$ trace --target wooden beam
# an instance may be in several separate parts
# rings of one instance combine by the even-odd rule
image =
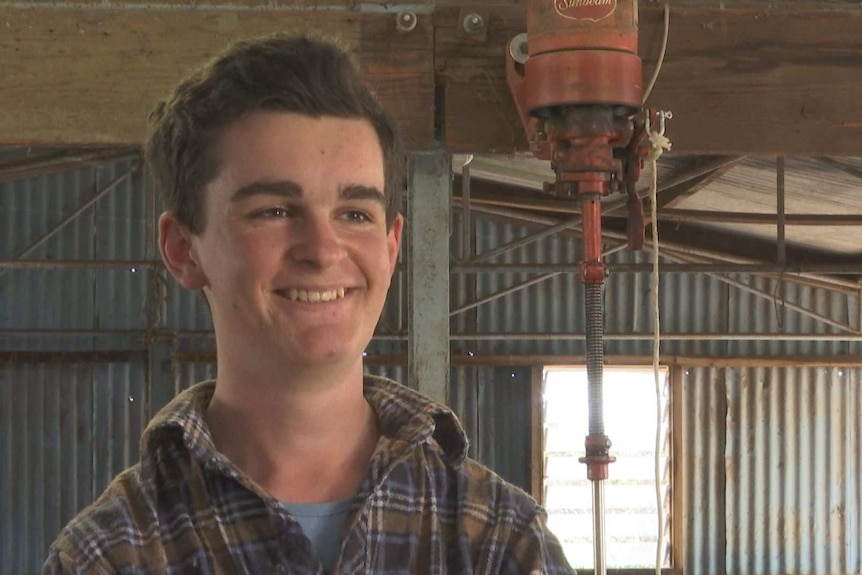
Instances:
[[[440,137],[452,152],[508,152],[527,148],[521,126],[504,79],[504,53],[511,38],[525,29],[524,5],[503,4],[496,0],[478,0],[469,6],[488,13],[486,34],[472,36],[459,33],[462,3],[445,3],[429,16],[419,9],[417,27],[407,34],[396,31],[394,12],[357,12],[340,2],[293,1],[288,4],[242,0],[216,8],[196,9],[171,4],[142,9],[116,1],[110,9],[41,4],[0,7],[4,31],[0,46],[4,77],[0,91],[0,144],[76,145],[137,144],[144,138],[146,114],[176,81],[234,39],[282,31],[315,31],[337,36],[356,51],[365,74],[402,127],[411,149],[430,149]],[[841,5],[770,8],[762,4],[724,9],[673,5],[667,57],[649,105],[675,112],[667,130],[676,153],[857,156],[862,130],[862,76],[857,72],[862,50],[858,41],[862,11]],[[652,72],[661,36],[661,8],[641,3],[640,47],[646,77]]]
[[[433,147],[433,35],[429,16],[420,15],[418,25],[411,33],[397,33],[394,13],[361,14],[344,10],[282,10],[193,9],[178,7],[165,9],[0,8],[0,20],[5,24],[0,49],[4,77],[0,93],[0,144],[80,145],[137,144],[145,138],[147,114],[157,101],[165,96],[178,80],[236,39],[280,32],[309,32],[337,36],[344,45],[361,56],[359,62],[365,76],[403,128],[408,145],[415,148]]]
[[[862,368],[862,358],[857,355],[838,355],[826,356],[822,355],[764,356],[708,356],[661,355],[659,362],[664,366],[726,368],[758,367],[771,368],[839,367],[850,368]],[[587,358],[583,355],[538,355],[534,354],[512,355],[485,355],[479,356],[457,355],[451,356],[451,365],[461,367],[536,366],[561,365],[585,365]],[[605,355],[605,365],[644,367],[652,365],[652,356],[640,355]],[[407,366],[407,354],[369,355],[363,359],[365,365],[380,366]],[[179,363],[196,363],[213,364],[217,361],[215,351],[199,352],[180,351],[175,355]],[[46,358],[51,352],[27,352],[38,353]],[[5,352],[10,357],[22,352]],[[4,356],[0,353],[0,363]],[[101,352],[84,352],[96,354]]]
[[[544,474],[545,470],[544,441],[544,428],[543,389],[544,385],[543,366],[534,364],[531,370],[531,390],[530,394],[531,402],[530,430],[531,436],[530,470],[531,474],[531,494],[541,505],[545,505],[544,496]]]
[[[852,9],[830,10],[808,7],[774,9],[762,5],[728,9],[696,7],[672,7],[667,57],[648,105],[673,111],[674,117],[667,125],[674,152],[706,154],[833,155],[858,155],[862,128],[862,74],[857,73],[862,54],[859,38],[862,27],[862,13],[855,4]],[[486,41],[480,43],[457,36],[457,9],[440,10],[435,16],[437,73],[445,89],[445,142],[448,149],[459,152],[508,152],[525,148],[525,139],[504,79],[504,51],[511,37],[525,30],[522,7],[492,7]],[[641,4],[639,40],[645,78],[653,71],[661,36],[661,8]]]
[[[666,221],[678,221],[747,224],[758,224],[775,225],[778,219],[775,213],[750,213],[700,210],[670,209],[658,211],[658,219]],[[783,217],[787,226],[859,226],[862,221],[862,215],[858,214],[787,214]]]
[[[359,50],[360,66],[364,77],[401,128],[407,146],[417,151],[436,147],[434,116],[435,83],[433,61],[434,32],[430,16],[418,15],[416,27],[406,34],[396,31],[396,14],[380,14],[376,15],[364,15],[361,21]]]

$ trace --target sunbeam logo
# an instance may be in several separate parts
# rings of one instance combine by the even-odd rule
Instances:
[[[611,15],[615,10],[617,5],[617,0],[554,0],[554,5],[557,13],[566,18],[580,20],[588,20],[596,22],[604,19]]]

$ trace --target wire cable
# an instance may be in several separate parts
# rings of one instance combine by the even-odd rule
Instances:
[[[669,32],[669,0],[666,0],[664,4],[664,22],[663,37],[659,55],[656,67],[645,90],[642,102],[645,105],[650,95],[657,80],[665,58]]]

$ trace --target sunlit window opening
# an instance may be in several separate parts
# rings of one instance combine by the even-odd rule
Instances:
[[[610,568],[647,568],[655,566],[658,535],[658,512],[656,507],[655,458],[657,408],[655,376],[652,368],[606,368],[603,375],[604,420],[605,432],[612,442],[610,454],[618,459],[610,465],[609,478],[605,483],[606,566]],[[561,541],[568,559],[574,568],[593,568],[592,487],[586,475],[587,466],[577,460],[584,455],[584,441],[589,429],[587,372],[585,367],[547,367],[544,373],[543,407],[544,419],[544,503],[549,515],[548,525]],[[659,455],[660,483],[664,512],[663,567],[670,567],[670,436],[668,379],[666,368],[661,368],[659,376],[661,415],[661,447]]]

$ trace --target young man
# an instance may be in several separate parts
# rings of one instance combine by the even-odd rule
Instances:
[[[557,541],[545,528],[544,513],[530,497],[465,456],[467,441],[453,412],[394,382],[363,375],[362,355],[380,316],[397,257],[404,222],[397,209],[404,180],[404,154],[392,122],[360,80],[348,57],[332,44],[302,37],[277,37],[237,44],[177,87],[170,99],[154,110],[147,155],[153,179],[168,209],[159,220],[161,254],[168,269],[183,287],[203,291],[212,312],[217,344],[217,381],[201,383],[178,396],[151,421],[142,438],[141,462],[117,477],[103,495],[68,525],[51,548],[45,573],[131,573],[571,574]]]

